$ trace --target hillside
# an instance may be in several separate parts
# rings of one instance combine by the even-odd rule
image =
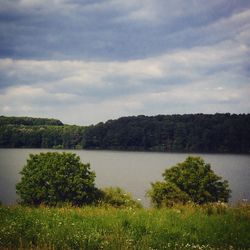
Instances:
[[[82,148],[82,142],[84,127],[80,126],[70,125],[64,125],[60,120],[54,119],[41,118],[23,117],[10,117],[0,116],[0,147],[7,148],[64,148],[68,149],[73,148]]]
[[[34,126],[51,125],[56,126],[60,126],[64,124],[59,120],[55,119],[43,118],[22,117],[12,117],[0,116],[0,126],[5,125],[19,125]]]
[[[242,153],[246,153],[250,152],[250,115],[220,114],[211,115],[199,114],[192,114],[188,115],[162,115],[147,117],[148,116],[125,117],[116,120],[112,120],[89,127],[84,134],[83,148],[100,149],[131,150],[159,151],[178,152],[219,152]]]
[[[57,119],[30,118],[0,117],[0,147],[24,147],[47,148],[73,148],[96,149],[127,150],[173,152],[207,152],[230,153],[250,153],[250,114],[227,114],[212,114],[214,115],[202,114],[172,115],[142,116],[121,117],[115,120],[110,120],[104,123],[100,123],[86,127],[81,126],[65,125]]]

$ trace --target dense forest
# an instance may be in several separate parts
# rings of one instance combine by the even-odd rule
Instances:
[[[217,152],[240,153],[250,153],[250,114],[227,114],[216,114],[212,115],[202,114],[173,115],[141,116],[124,117],[114,120],[110,120],[104,123],[100,123],[86,127],[71,125],[65,125],[58,120],[50,119],[20,117],[0,117],[0,147],[24,147],[47,148],[68,148],[101,149],[124,150],[156,151],[169,152]]]
[[[54,119],[39,118],[23,117],[8,117],[0,116],[0,147],[15,148],[25,147],[28,148],[63,148],[67,149],[76,148],[82,148],[82,143],[84,127],[80,126],[70,125],[64,125],[61,121]]]

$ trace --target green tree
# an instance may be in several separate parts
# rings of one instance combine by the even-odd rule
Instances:
[[[104,123],[100,123],[86,127],[64,124],[58,120],[42,118],[20,117],[10,117],[0,116],[0,147],[22,147],[51,148],[55,147],[72,148],[101,149],[132,150],[164,151],[193,152],[211,152],[246,153],[250,153],[250,114],[216,114],[212,115],[202,114],[171,115],[141,116],[124,117],[114,120],[110,120]]]
[[[182,191],[174,184],[170,182],[160,182],[158,181],[154,183],[151,183],[152,188],[147,192],[147,195],[151,198],[151,202],[153,206],[158,208],[167,206],[168,207],[172,207],[174,204],[179,203],[183,204],[187,202],[191,198],[186,193]]]
[[[106,204],[109,205],[116,207],[126,207],[141,208],[142,206],[140,202],[134,199],[133,198],[131,194],[126,192],[122,189],[119,187],[107,187],[102,189],[102,193],[101,204],[104,205]]]
[[[222,181],[222,177],[216,175],[211,168],[210,164],[206,164],[202,158],[198,157],[193,157],[189,156],[185,161],[174,166],[169,169],[166,169],[163,175],[165,181],[173,183],[181,190],[186,193],[190,196],[192,201],[200,204],[208,202],[213,202],[220,201],[227,202],[230,196],[230,191],[228,183],[226,180]]]
[[[94,179],[95,181],[95,173],[90,170],[90,164],[84,164],[80,162],[80,158],[74,154],[69,153],[47,152],[49,153],[31,154],[26,164],[21,172],[21,181],[17,184],[16,189],[17,193],[20,197],[22,204],[31,205],[35,205],[44,204],[53,206],[62,203],[70,203],[73,205],[83,205],[92,203],[99,198],[100,191],[95,186]]]
[[[230,196],[231,191],[229,188],[228,181],[222,179],[222,177],[216,175],[211,168],[210,164],[206,164],[202,158],[198,157],[193,157],[189,156],[185,161],[174,166],[169,169],[166,169],[163,175],[165,182],[157,182],[152,184],[152,189],[148,192],[152,202],[155,206],[160,206],[165,203],[169,203],[172,204],[178,202],[184,202],[188,199],[198,204],[221,201],[222,202],[227,202]]]

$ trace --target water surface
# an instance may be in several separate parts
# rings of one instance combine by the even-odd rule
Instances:
[[[136,199],[141,199],[145,206],[149,206],[149,202],[145,195],[146,191],[150,188],[150,183],[158,180],[162,180],[162,174],[165,169],[185,160],[189,154],[181,153],[163,153],[141,152],[100,151],[84,150],[64,150],[62,151],[73,152],[80,156],[82,162],[91,164],[91,169],[96,172],[96,183],[98,187],[117,186],[121,187],[133,194]],[[246,199],[250,200],[250,155],[216,154],[192,154],[190,155],[203,157],[206,162],[211,164],[212,169],[219,175],[228,180],[232,193],[231,202],[236,202],[242,199]],[[15,191],[15,185],[20,179],[20,172],[26,161],[30,153],[36,153],[56,150],[40,149],[0,149],[0,201],[4,204],[12,204],[16,203],[17,197]]]

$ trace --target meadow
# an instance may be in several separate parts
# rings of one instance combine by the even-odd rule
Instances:
[[[184,206],[177,206],[173,208],[151,209],[119,208],[107,207],[84,207],[80,208],[68,206],[53,208],[41,206],[37,208],[18,206],[0,206],[0,249],[115,249],[199,249],[250,249],[250,206],[246,204],[244,206],[228,207],[223,204],[198,206],[192,204]]]

